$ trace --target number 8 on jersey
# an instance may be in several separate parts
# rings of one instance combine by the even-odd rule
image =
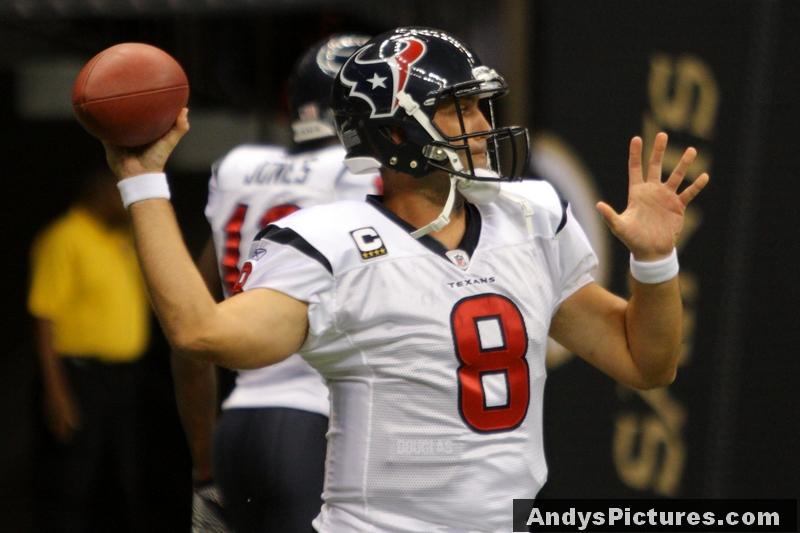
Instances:
[[[529,367],[525,358],[528,346],[528,338],[522,314],[516,305],[506,297],[496,294],[482,294],[461,299],[455,305],[451,313],[451,326],[455,348],[455,354],[460,363],[457,373],[459,388],[459,411],[467,426],[478,432],[508,431],[520,426],[527,413],[530,396]],[[496,394],[489,394],[489,390],[496,392],[500,381],[505,381],[505,402],[499,401]]]

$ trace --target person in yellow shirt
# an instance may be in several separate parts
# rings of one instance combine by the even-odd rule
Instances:
[[[114,531],[139,531],[143,505],[142,474],[141,372],[139,361],[148,346],[150,317],[149,306],[124,209],[115,186],[105,170],[98,169],[87,174],[79,198],[67,212],[38,234],[32,249],[30,290],[27,305],[35,320],[35,336],[42,374],[45,420],[55,440],[52,477],[54,519],[48,530],[91,532],[94,505],[103,488],[100,484],[111,475],[122,490],[119,499],[125,507],[125,513],[114,526]]]

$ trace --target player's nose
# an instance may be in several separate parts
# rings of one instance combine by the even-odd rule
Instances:
[[[469,133],[474,133],[485,132],[491,129],[490,124],[482,112],[473,113],[473,118],[470,123],[469,128],[470,129]],[[469,141],[471,153],[481,153],[486,151],[486,136],[480,136],[472,137]]]
[[[483,111],[479,107],[476,113],[473,113],[473,118],[472,131],[475,132],[486,131],[492,128],[491,127],[490,124]]]

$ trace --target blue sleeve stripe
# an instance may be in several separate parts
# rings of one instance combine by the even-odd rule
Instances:
[[[317,261],[332,275],[332,265],[324,255],[301,236],[293,230],[289,228],[283,228],[273,225],[268,225],[256,235],[255,240],[265,238],[277,243],[291,246],[307,256]]]

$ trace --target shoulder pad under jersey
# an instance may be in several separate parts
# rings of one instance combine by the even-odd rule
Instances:
[[[309,257],[319,262],[333,275],[366,264],[365,258],[371,263],[419,252],[416,246],[411,250],[406,249],[409,241],[406,232],[366,202],[356,201],[338,201],[329,204],[316,206],[296,212],[270,225],[257,235],[256,242],[262,238],[283,244],[291,245]]]
[[[552,234],[556,234],[566,225],[568,214],[568,203],[562,199],[552,184],[544,180],[525,180],[520,182],[511,182],[503,183],[503,189],[521,197],[528,201],[533,209],[535,219],[551,228]]]

